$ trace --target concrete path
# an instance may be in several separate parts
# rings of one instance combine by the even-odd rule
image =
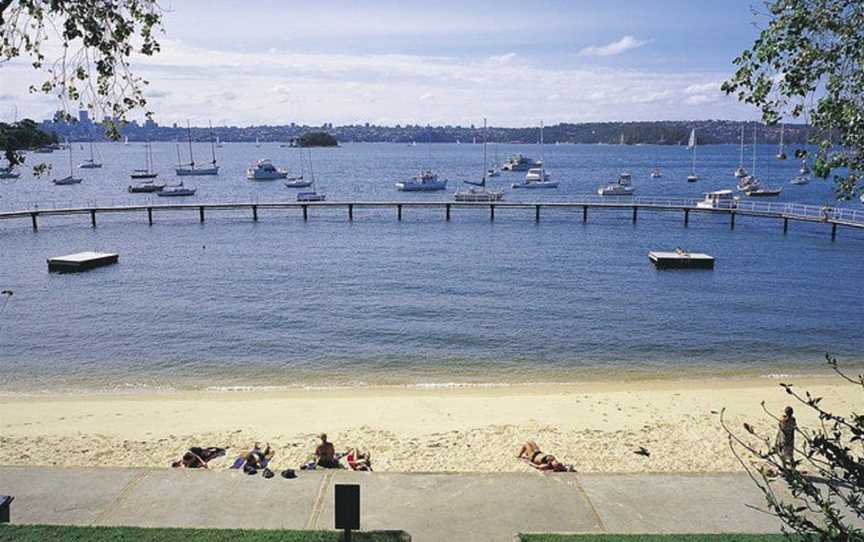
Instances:
[[[0,467],[0,494],[13,494],[12,522],[170,527],[333,529],[334,484],[355,483],[361,486],[362,518],[364,530],[397,529],[409,532],[415,541],[424,542],[460,540],[511,541],[518,532],[639,533],[778,532],[779,524],[771,517],[748,508],[746,504],[763,505],[762,497],[745,475],[599,475],[523,473],[476,474],[412,474],[329,471],[300,472],[297,479],[251,477],[235,471],[209,471],[153,469]]]

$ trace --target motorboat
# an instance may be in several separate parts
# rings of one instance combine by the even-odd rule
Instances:
[[[189,163],[183,164],[181,160],[179,145],[177,145],[178,165],[175,169],[177,176],[214,176],[219,174],[219,167],[217,164],[215,153],[215,144],[212,138],[210,142],[211,146],[211,153],[212,159],[209,167],[196,167],[193,154],[191,128],[187,120],[188,143],[190,159]],[[210,128],[212,137],[212,125]]]
[[[326,200],[326,195],[322,193],[317,193],[315,190],[307,192],[300,192],[297,194],[296,201],[301,202],[322,202]]]
[[[140,179],[153,179],[159,176],[157,172],[153,171],[152,166],[153,162],[152,157],[152,148],[149,140],[145,145],[145,168],[141,169],[142,168],[134,169],[130,174],[130,178],[135,180]]]
[[[285,186],[289,188],[303,188],[308,187],[312,185],[312,180],[306,180],[302,175],[300,176],[287,178],[284,183]]]
[[[398,191],[434,191],[445,190],[448,182],[446,179],[440,180],[436,174],[430,170],[424,170],[411,179],[396,182],[395,186]]]
[[[156,183],[153,181],[143,181],[139,183],[134,185],[129,185],[126,190],[130,193],[153,193],[162,191],[167,185],[163,183]]]
[[[651,178],[662,178],[662,174],[659,169],[655,169],[651,172],[650,177]]]
[[[472,187],[463,188],[454,194],[455,201],[476,203],[501,201],[504,196],[503,191],[490,190],[486,185],[487,157],[487,129],[486,120],[484,117],[483,146],[483,176],[479,182],[469,181],[463,181]]]
[[[538,164],[533,160],[521,154],[516,154],[503,164],[502,169],[504,171],[527,171]]]
[[[263,160],[258,160],[256,164],[246,169],[246,178],[250,180],[264,181],[284,179],[288,176],[288,172],[283,170],[277,169],[270,160],[262,159]]]
[[[632,175],[628,172],[622,172],[619,176],[618,184],[626,185],[628,186],[632,184]]]
[[[797,185],[807,185],[810,181],[810,174],[803,174],[799,173],[799,174],[795,176],[791,181],[790,179],[790,184]]]
[[[695,182],[699,180],[699,178],[697,175],[693,174],[687,176],[687,182]]]
[[[544,168],[531,168],[526,175],[525,180],[520,183],[513,183],[512,188],[536,189],[545,188],[558,188],[558,182],[551,180],[551,175],[546,172]]]
[[[500,176],[500,170],[496,167],[492,167],[487,170],[487,177],[489,178],[496,177]]]
[[[173,197],[192,196],[196,194],[196,189],[184,187],[183,183],[181,182],[175,185],[169,185],[165,186],[160,190],[155,192],[158,197]]]
[[[633,196],[636,188],[630,185],[621,184],[619,181],[598,189],[597,193],[602,196]]]
[[[739,165],[736,169],[733,175],[737,178],[743,178],[749,175],[745,167]]]
[[[721,190],[705,193],[704,198],[702,201],[697,202],[697,208],[714,209],[730,209],[737,206],[738,198],[733,191],[728,189],[726,190]]]
[[[740,178],[737,182],[737,190],[743,192],[756,189],[761,188],[761,184],[755,176],[751,175],[747,175],[746,177]]]

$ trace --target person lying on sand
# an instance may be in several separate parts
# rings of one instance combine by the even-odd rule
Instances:
[[[360,450],[359,448],[350,448],[342,458],[350,469],[356,471],[372,471],[371,458],[371,454],[367,451]]]
[[[342,468],[336,455],[334,445],[327,440],[327,435],[323,433],[319,435],[321,442],[317,447],[314,454],[316,459],[316,465],[322,468]]]
[[[542,471],[565,472],[574,470],[569,466],[558,461],[554,455],[543,453],[535,442],[529,440],[523,444],[516,458],[524,460],[530,465],[535,468]]]
[[[266,468],[270,460],[275,454],[272,450],[269,443],[266,444],[266,448],[262,451],[259,443],[256,442],[252,450],[249,451],[244,458],[245,464],[257,470],[260,469]]]
[[[205,448],[197,447],[192,447],[182,456],[181,460],[173,462],[171,466],[174,468],[208,468],[207,463],[214,459],[225,455],[226,451],[224,448],[212,447]]]

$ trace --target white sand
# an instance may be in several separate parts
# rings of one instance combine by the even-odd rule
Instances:
[[[297,467],[315,445],[317,432],[327,431],[338,450],[354,445],[370,449],[376,471],[523,471],[529,468],[513,458],[521,442],[529,438],[583,472],[718,472],[739,470],[720,425],[718,413],[724,406],[737,427],[745,420],[771,431],[772,421],[761,411],[760,400],[776,413],[791,402],[776,381],[766,380],[703,380],[547,385],[455,389],[359,388],[315,391],[293,390],[252,394],[244,392],[206,392],[120,396],[0,397],[0,464],[136,466],[166,466],[191,445],[230,447],[229,456],[211,463],[214,468],[226,468],[232,458],[258,441],[272,443],[277,451],[274,463],[277,467]],[[826,397],[823,404],[846,413],[861,406],[862,390],[833,378],[796,379],[796,386]],[[800,426],[814,425],[815,419],[803,409],[796,409]],[[651,451],[650,459],[632,453],[640,445]]]

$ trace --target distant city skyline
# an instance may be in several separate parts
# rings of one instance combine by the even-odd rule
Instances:
[[[750,1],[736,0],[716,4],[673,1],[640,2],[629,0],[614,3],[550,1],[532,3],[528,15],[525,3],[481,1],[470,3],[379,2],[366,4],[338,0],[323,6],[265,0],[245,3],[242,8],[194,0],[166,4],[161,53],[134,63],[137,73],[152,83],[144,90],[155,119],[162,124],[190,121],[194,124],[252,125],[261,124],[402,124],[467,125],[480,123],[483,116],[497,126],[530,126],[536,123],[708,119],[754,120],[759,112],[720,92],[720,84],[735,70],[731,60],[752,43],[757,31]],[[0,66],[0,120],[11,120],[13,116],[43,119],[57,109],[56,99],[27,92],[45,78],[20,59]],[[141,120],[142,114],[136,111],[129,118]]]

